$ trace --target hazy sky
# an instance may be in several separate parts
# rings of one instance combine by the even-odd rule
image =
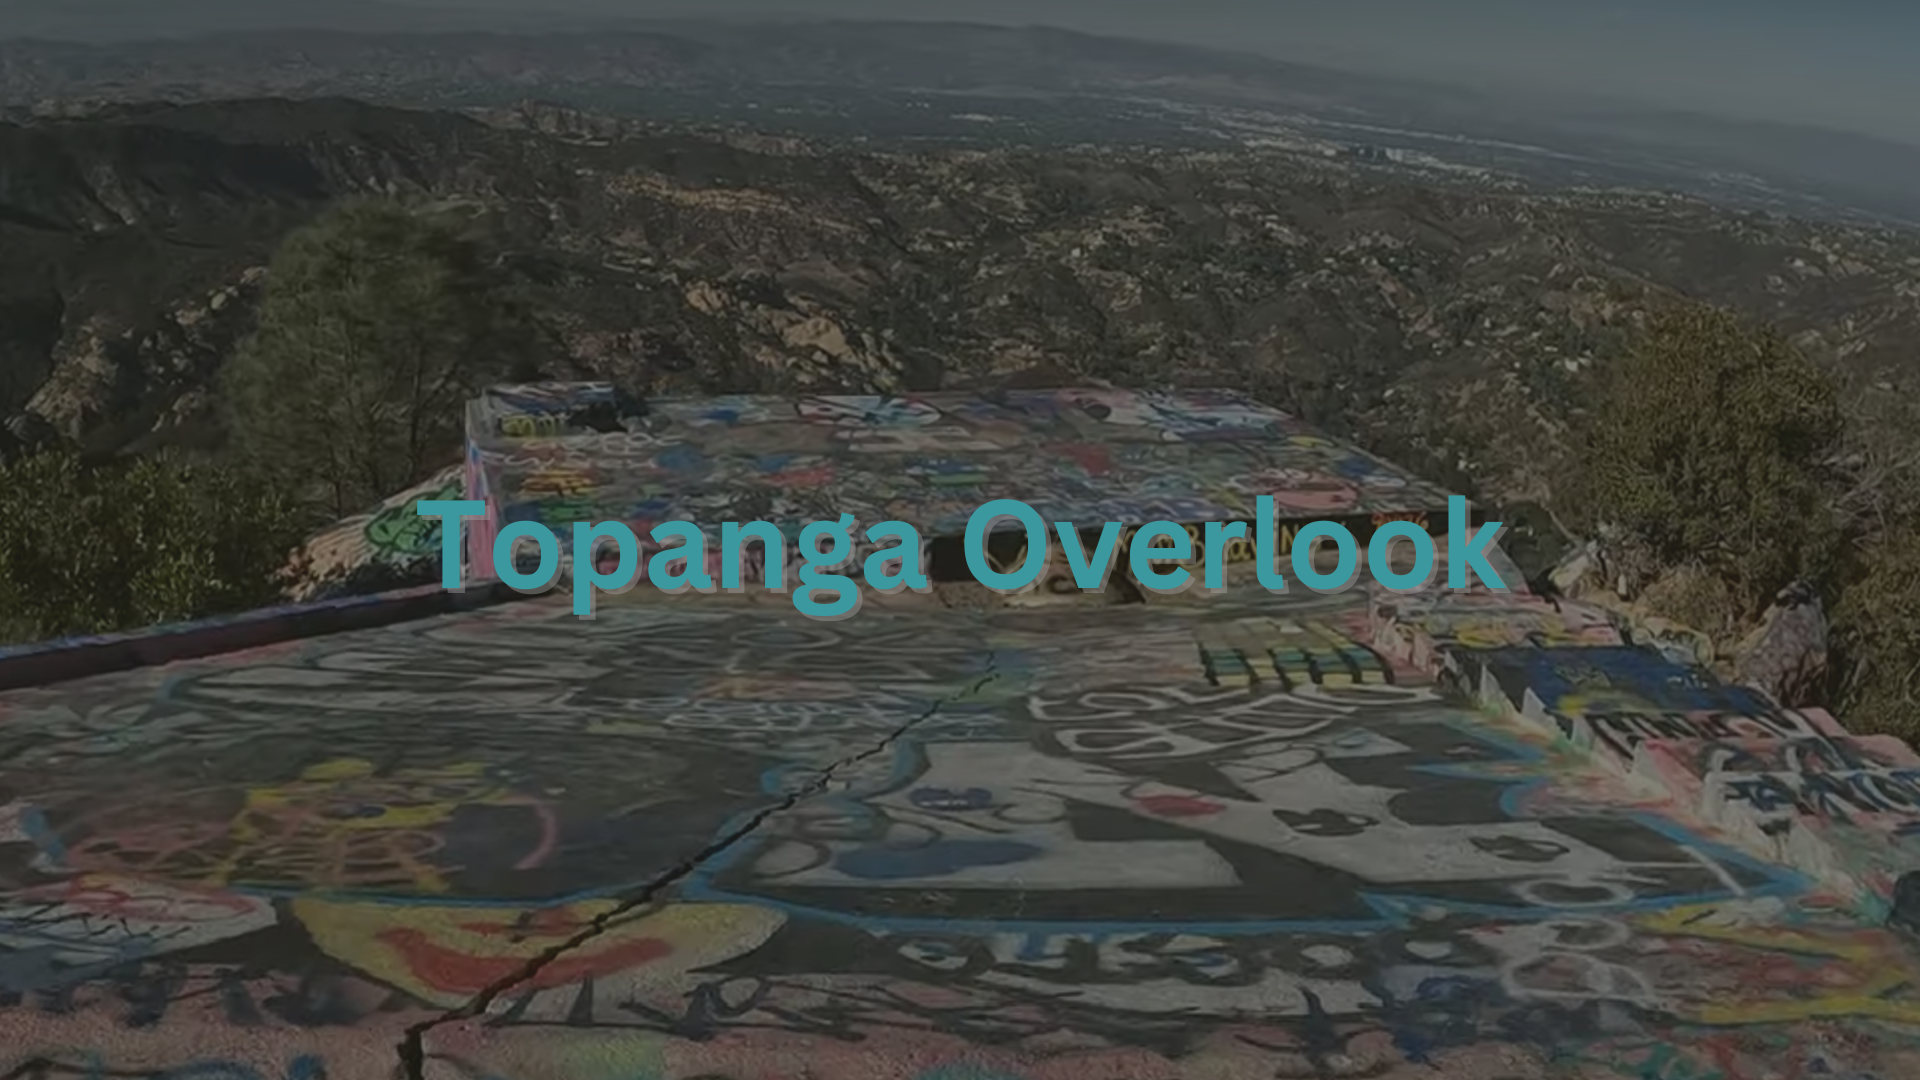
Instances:
[[[1176,0],[709,0],[399,0],[418,5],[588,11],[650,15],[747,13],[1042,23],[1093,31],[1232,47],[1352,69],[1498,86],[1594,93],[1737,116],[1821,124],[1920,143],[1920,0],[1594,0]]]
[[[1920,143],[1920,0],[1210,0],[336,0],[336,6],[316,0],[0,0],[0,34],[50,12],[75,34],[138,33],[131,25],[198,29],[239,20],[259,25],[297,25],[332,6],[331,25],[351,24],[368,5],[506,10],[541,19],[548,13],[657,17],[768,14],[784,16],[959,20],[1020,25],[1042,23],[1087,31],[1236,48],[1324,66],[1513,90],[1593,94],[1730,116],[1809,123]]]

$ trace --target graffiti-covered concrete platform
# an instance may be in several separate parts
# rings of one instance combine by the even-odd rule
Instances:
[[[1642,647],[1603,613],[1515,596],[1368,596],[1359,591],[1071,610],[871,612],[834,624],[719,595],[614,607],[581,622],[559,596],[0,696],[0,1076],[254,1080],[1176,1080],[1359,1078],[1489,1080],[1895,1080],[1920,1073],[1920,966],[1887,909],[1915,820],[1905,750],[1847,738],[1825,714],[1793,712]]]
[[[0,658],[4,686],[116,667],[132,670],[0,693],[0,1077],[204,1080],[1898,1080],[1919,1075],[1920,758],[1897,740],[1852,738],[1835,718],[1717,680],[1687,636],[1513,591],[1186,596],[1094,607],[1045,601],[956,608],[944,593],[813,623],[769,595],[663,597],[645,587],[579,621],[562,595],[506,603],[500,588],[308,604],[192,630],[19,650]],[[510,521],[696,521],[908,520],[939,550],[985,500],[1020,497],[1052,521],[1245,520],[1261,494],[1292,520],[1341,519],[1358,533],[1401,519],[1444,533],[1445,493],[1235,394],[1064,390],[996,395],[628,402],[603,384],[502,387],[470,409],[467,461],[322,537],[307,556],[342,573],[433,557],[441,539],[413,502],[462,494],[489,502],[469,570],[483,578],[494,531]]]
[[[1303,523],[1323,519],[1339,520],[1363,543],[1385,522],[1411,521],[1437,535],[1445,533],[1448,492],[1242,395],[1223,391],[1141,392],[1094,388],[910,396],[713,397],[635,401],[605,383],[546,383],[496,387],[469,404],[465,461],[312,538],[301,599],[332,594],[361,570],[406,568],[437,581],[441,525],[415,511],[419,500],[470,498],[488,503],[488,516],[466,527],[468,576],[491,579],[494,536],[507,524],[532,520],[552,529],[570,558],[572,521],[621,521],[642,537],[663,521],[690,521],[705,527],[716,573],[719,522],[768,520],[792,541],[806,523],[851,514],[862,528],[883,520],[906,520],[925,540],[923,569],[935,582],[971,581],[960,540],[972,511],[990,500],[1017,496],[1047,520],[1079,523],[1090,550],[1108,520],[1136,527],[1158,519],[1186,523],[1199,551],[1205,521],[1252,521],[1259,496],[1275,498],[1277,550],[1285,556]],[[1025,558],[1024,533],[1005,522],[988,543],[989,559],[1009,568]],[[1230,578],[1251,575],[1252,543],[1234,540],[1225,553]],[[1056,551],[1044,593],[1075,592]],[[753,549],[743,578],[756,580],[761,552]],[[1117,562],[1124,592],[1127,532]],[[797,549],[792,549],[787,577],[798,570]],[[1205,564],[1198,557],[1182,564],[1197,573]]]
[[[861,528],[891,519],[912,524],[926,542],[924,569],[934,581],[971,581],[960,542],[976,508],[998,498],[1020,498],[1048,521],[1074,522],[1092,538],[1110,520],[1134,527],[1165,519],[1197,531],[1205,521],[1252,521],[1259,496],[1275,498],[1279,547],[1284,553],[1301,524],[1318,519],[1340,520],[1364,543],[1379,524],[1405,519],[1444,533],[1447,492],[1242,395],[1225,391],[1140,392],[1097,388],[878,396],[738,397],[628,401],[607,383],[555,383],[497,387],[469,405],[466,492],[489,505],[489,518],[469,527],[468,561],[476,578],[490,577],[494,535],[507,524],[532,520],[555,530],[567,551],[572,521],[621,521],[641,535],[664,521],[691,521],[707,529],[712,559],[721,521],[767,521],[792,538],[808,523],[851,514]],[[987,546],[990,557],[1011,567],[1025,559],[1024,533],[1008,521]],[[1228,568],[1251,568],[1252,546],[1242,542],[1224,552]],[[1071,587],[1063,569],[1048,583]]]

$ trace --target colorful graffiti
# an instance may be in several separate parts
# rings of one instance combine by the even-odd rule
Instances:
[[[576,419],[587,408],[613,409],[611,388],[596,383],[500,388],[469,410],[470,458],[479,474],[468,485],[493,499],[498,522],[542,521],[565,538],[572,520],[619,520],[643,532],[661,522],[686,519],[714,529],[722,521],[770,521],[793,536],[807,523],[850,513],[864,525],[892,519],[913,523],[927,541],[961,536],[974,508],[1015,491],[1046,519],[1084,523],[1251,520],[1258,496],[1273,495],[1284,518],[1353,518],[1365,529],[1386,520],[1429,520],[1443,528],[1447,493],[1236,394],[1214,391],[1163,393],[1081,390],[1012,392],[990,399],[950,392],[901,398],[861,397],[667,399],[629,407],[617,423],[584,424]],[[1228,561],[1247,562],[1251,552],[1238,550]]]
[[[1601,639],[1566,645],[1525,600],[1511,635],[1438,634],[1423,664],[1377,643],[1381,614],[1464,628],[1488,612],[1357,592],[1089,609],[886,612],[821,624],[735,598],[611,607],[584,623],[559,602],[528,602],[222,659],[0,695],[0,1050],[6,1075],[383,1080],[457,1076],[517,1080],[788,1080],[801,1075],[940,1080],[1455,1078],[1459,1080],[1894,1080],[1920,1064],[1920,976],[1905,940],[1838,888],[1855,858],[1853,845],[1766,849],[1705,811],[1729,779],[1796,777],[1786,808],[1848,835],[1898,836],[1904,810],[1853,811],[1868,794],[1890,804],[1916,762],[1903,746],[1835,739],[1830,717],[1785,712]],[[1649,801],[1612,758],[1671,768],[1671,798]],[[1594,737],[1577,746],[1554,717],[1576,717]],[[1488,710],[1493,689],[1532,709]]]
[[[1503,590],[1240,591],[1099,607],[882,608],[832,624],[724,594],[682,605],[640,590],[582,622],[556,597],[0,696],[0,1076],[224,1080],[1169,1080],[1887,1080],[1920,1074],[1920,958],[1889,914],[1902,875],[1920,868],[1920,757],[1895,740],[1851,738],[1835,718],[1716,680],[1687,649],[1602,610]],[[431,555],[439,536],[411,502],[465,492],[497,511],[471,531],[477,554],[506,520],[698,521],[902,518],[950,538],[985,499],[1014,493],[1059,521],[1244,520],[1261,494],[1297,517],[1444,525],[1445,494],[1234,394],[1115,391],[634,402],[601,383],[502,387],[470,407],[467,462],[337,531],[320,547],[347,562]],[[937,538],[925,553],[931,577],[957,554]],[[1000,535],[993,557],[1023,562],[1022,537]],[[1224,555],[1241,576],[1253,563],[1244,545]]]
[[[1500,597],[1435,591],[1424,595],[1386,595],[1371,612],[1375,646],[1422,669],[1446,666],[1448,656],[1458,651],[1524,647],[1615,646],[1625,644],[1616,626],[1605,610],[1569,602],[1554,604],[1521,596]]]
[[[1679,665],[1654,650],[1631,646],[1553,647],[1448,650],[1449,662],[1484,693],[1584,744],[1595,740],[1595,717],[1646,716],[1701,713],[1755,717],[1784,716],[1782,708],[1755,689],[1724,684],[1709,670]]]
[[[1704,668],[1687,666],[1652,648],[1598,646],[1445,650],[1442,667],[1480,695],[1637,783],[1642,792],[1707,825],[1741,849],[1798,869],[1871,905],[1886,903],[1900,875],[1920,865],[1920,760],[1898,739],[1856,738],[1823,709],[1785,709],[1757,688],[1724,684]]]
[[[1390,684],[1395,681],[1394,664],[1335,625],[1315,621],[1300,622],[1267,618],[1231,620],[1204,628],[1197,634],[1202,664],[1209,681],[1217,685],[1244,686],[1263,681],[1276,681],[1282,690],[1295,690],[1315,686],[1348,686],[1371,683]]]
[[[310,540],[304,550],[311,562],[310,583],[300,591],[300,599],[323,594],[325,582],[364,568],[381,565],[399,567],[440,559],[441,538],[439,520],[421,517],[417,512],[417,502],[424,500],[464,498],[465,482],[460,467],[452,467],[391,498],[370,513],[347,519]]]

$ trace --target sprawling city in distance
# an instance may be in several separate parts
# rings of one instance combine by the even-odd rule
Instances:
[[[1920,6],[1880,0],[1022,0],[0,0],[0,1080],[1920,1080],[1920,288]]]

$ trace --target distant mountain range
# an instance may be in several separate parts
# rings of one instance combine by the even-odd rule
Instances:
[[[1328,158],[1286,147],[1217,153],[1135,146],[873,149],[761,135],[695,134],[544,106],[462,114],[389,108],[334,97],[105,106],[85,116],[0,124],[0,429],[57,431],[99,452],[160,446],[214,447],[213,377],[250,325],[269,253],[287,232],[342,196],[400,192],[447,207],[484,208],[508,244],[508,263],[559,343],[550,376],[615,379],[651,392],[868,392],[989,386],[1020,372],[1052,372],[1047,381],[1218,384],[1247,389],[1459,488],[1524,497],[1534,492],[1592,362],[1613,348],[1651,297],[1682,292],[1768,320],[1844,375],[1850,387],[1902,401],[1920,392],[1920,234],[1734,212],[1686,198],[1612,193],[1537,195],[1486,183],[1412,184],[1368,158]]]
[[[99,44],[196,37],[220,33],[328,30],[381,33],[461,30],[513,30],[517,25],[555,29],[553,18],[517,17],[509,12],[482,12],[382,3],[377,0],[337,0],[319,5],[289,0],[0,0],[0,38],[33,38]]]
[[[1803,126],[1746,122],[1603,103],[1511,96],[1338,72],[1249,54],[1032,28],[905,22],[611,21],[425,8],[352,0],[338,6],[196,0],[159,6],[119,0],[36,1],[0,6],[0,97],[15,114],[71,106],[75,101],[343,95],[409,107],[496,107],[531,98],[630,118],[702,123],[879,141],[1092,142],[1130,141],[1215,146],[1293,144],[1307,152],[1512,176],[1554,186],[1673,188],[1744,206],[1920,222],[1920,147]]]

